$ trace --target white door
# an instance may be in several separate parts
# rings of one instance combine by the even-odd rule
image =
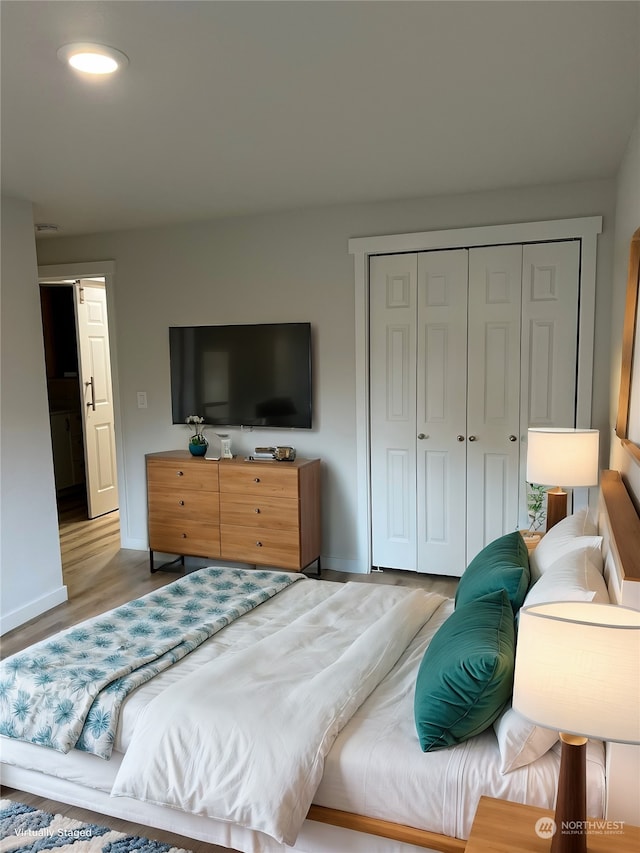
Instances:
[[[416,530],[416,326],[417,254],[372,257],[370,264],[370,342],[371,479],[372,543],[373,565],[412,570],[417,569]]]
[[[465,563],[466,419],[467,285],[468,250],[458,250],[376,257],[370,261],[370,364],[372,545],[373,565],[442,574],[460,574]]]
[[[580,269],[580,241],[572,241],[524,245],[523,250],[521,400],[522,441],[526,442],[526,427],[575,426]],[[526,491],[523,487],[520,497],[520,512],[521,526],[527,526]],[[522,443],[520,481],[526,483],[526,444]]]
[[[83,418],[88,507],[88,516],[92,518],[115,510],[118,506],[118,498],[114,418],[105,284],[83,279],[74,286],[79,362],[79,371]]]
[[[489,542],[518,527],[520,429],[520,337],[522,274],[522,245],[477,248],[470,250],[469,269],[467,479],[467,563]]]
[[[370,258],[370,401],[372,545],[373,565],[455,576],[461,575],[469,561],[489,542],[526,524],[526,432],[528,426],[574,426],[579,292],[579,242],[571,241],[381,256]]]
[[[465,565],[465,527],[467,399],[467,304],[468,250],[421,252],[418,257],[417,408],[417,570],[434,574],[459,575]]]

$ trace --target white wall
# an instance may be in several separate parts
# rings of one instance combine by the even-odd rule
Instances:
[[[85,237],[44,239],[38,242],[38,262],[44,264],[113,259],[116,265],[115,292],[117,339],[124,475],[128,514],[123,520],[123,544],[128,547],[146,547],[146,491],[144,475],[144,453],[186,446],[188,429],[171,425],[167,326],[174,324],[294,321],[311,321],[315,335],[315,425],[313,431],[285,432],[271,431],[231,432],[234,452],[247,453],[257,444],[275,443],[296,445],[299,455],[323,457],[323,558],[324,566],[352,570],[357,560],[356,512],[354,302],[353,262],[346,243],[350,237],[597,215],[604,215],[604,230],[599,241],[595,352],[605,354],[595,361],[593,423],[606,434],[609,420],[610,276],[615,182],[599,181],[364,205],[344,205],[154,229],[107,233]],[[149,408],[140,411],[136,404],[136,391],[147,391]]]
[[[2,589],[1,611],[2,631],[6,632],[65,600],[67,596],[62,577],[46,386],[46,379],[32,210],[31,204],[2,197],[1,329],[0,346],[1,367],[0,452],[0,573]]]
[[[629,142],[618,176],[615,227],[612,291],[611,382],[610,413],[611,450],[610,467],[621,471],[626,482],[636,498],[636,504],[640,507],[640,466],[623,447],[615,435],[620,374],[622,338],[630,241],[633,234],[640,226],[640,117]]]

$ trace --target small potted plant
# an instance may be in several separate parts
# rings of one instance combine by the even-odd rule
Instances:
[[[528,529],[522,533],[523,537],[529,548],[535,547],[538,543],[542,535],[540,530],[546,514],[545,507],[545,497],[546,489],[544,485],[531,483],[527,483],[527,506],[530,525]]]
[[[186,419],[185,423],[195,431],[189,439],[189,450],[192,455],[197,456],[204,456],[208,447],[208,441],[204,435],[204,418],[196,415],[189,415]]]

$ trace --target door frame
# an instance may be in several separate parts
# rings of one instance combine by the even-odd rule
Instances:
[[[119,503],[121,545],[127,516],[127,506],[124,471],[124,450],[122,439],[121,409],[119,395],[119,383],[117,365],[117,340],[115,320],[115,286],[116,266],[113,260],[44,265],[38,265],[38,283],[63,283],[67,281],[97,277],[104,279],[106,294],[109,336],[110,361],[114,410],[114,415]]]
[[[357,475],[357,570],[362,573],[370,573],[372,562],[370,479],[369,363],[369,258],[373,255],[520,243],[546,242],[573,239],[580,240],[580,293],[578,357],[578,368],[576,388],[576,427],[591,426],[592,374],[594,341],[597,237],[602,231],[602,216],[510,224],[353,238],[348,241],[348,250],[354,257],[355,293],[356,453]]]

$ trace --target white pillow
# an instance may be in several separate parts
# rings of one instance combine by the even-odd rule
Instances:
[[[504,774],[529,764],[545,754],[557,742],[559,735],[557,731],[538,726],[526,719],[509,705],[496,720],[493,725],[498,742],[501,757],[500,772]]]
[[[602,573],[603,569],[602,555],[599,546],[595,548],[589,545],[565,554],[548,567],[545,572],[530,588],[522,606],[559,601],[582,601],[602,603],[611,603]],[[579,537],[578,541],[588,539],[592,537]]]
[[[603,563],[599,542],[594,546],[591,540],[601,537],[578,536],[571,542],[578,543],[575,550],[570,550],[546,567],[544,574],[530,588],[525,598],[523,606],[555,601],[591,601],[599,603],[610,603],[609,595],[602,575]],[[533,762],[546,753],[558,741],[558,732],[535,725],[509,706],[493,724],[501,755],[500,773],[504,774]]]
[[[597,526],[591,515],[588,507],[585,507],[566,517],[556,524],[549,532],[557,536],[561,535],[566,537],[571,535],[578,536],[587,536],[596,535],[598,532]]]
[[[600,549],[602,541],[602,537],[596,535],[597,529],[590,517],[586,507],[576,513],[567,517],[555,525],[544,535],[535,549],[530,553],[529,558],[532,582],[537,581],[547,569],[561,557],[586,545]]]

